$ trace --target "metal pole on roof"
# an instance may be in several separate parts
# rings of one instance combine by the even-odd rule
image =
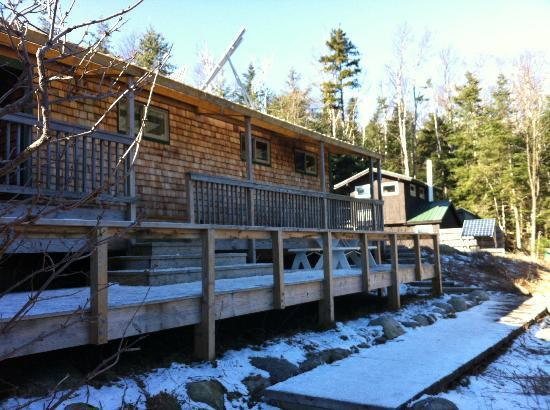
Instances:
[[[230,44],[223,56],[214,68],[209,75],[207,79],[201,88],[201,90],[205,90],[210,84],[218,73],[222,70],[223,66],[228,62],[234,75],[236,81],[238,85],[242,92],[244,100],[248,106],[252,106],[250,97],[247,92],[246,89],[242,83],[238,74],[230,59],[233,54],[236,50],[242,41],[246,29],[243,27],[240,31],[236,37]]]

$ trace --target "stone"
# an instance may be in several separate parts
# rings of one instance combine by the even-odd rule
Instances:
[[[474,297],[476,298],[478,302],[486,301],[490,300],[490,297],[488,293],[480,289],[479,290],[475,290],[471,292],[469,296]]]
[[[187,384],[187,391],[189,398],[193,401],[207,404],[208,405],[216,410],[225,410],[224,397],[227,392],[226,388],[217,380],[211,379],[212,380],[195,381]]]
[[[298,374],[299,372],[298,367],[286,360],[281,358],[269,357],[252,357],[249,362],[255,367],[265,371],[270,374],[270,380],[272,384],[278,383]]]
[[[336,361],[341,360],[349,356],[352,352],[349,350],[342,348],[333,348],[331,349],[327,349],[314,353],[311,352],[307,354],[307,359],[301,363],[299,368],[300,372],[304,372],[309,371],[323,364],[330,364]]]
[[[465,299],[461,297],[454,296],[449,299],[448,303],[453,307],[456,312],[466,311],[469,307]]]
[[[99,410],[99,408],[89,404],[87,403],[79,402],[77,403],[73,403],[68,405],[64,407],[64,410]]]
[[[437,397],[429,397],[419,401],[414,404],[410,409],[421,410],[458,410],[458,407],[454,403],[449,400],[443,398]]]
[[[382,326],[384,331],[384,335],[386,339],[390,340],[402,335],[406,332],[401,326],[397,320],[390,316],[382,316],[369,322],[369,326]]]
[[[436,302],[432,305],[442,310],[446,313],[454,313],[455,311],[455,310],[452,305],[448,304],[450,303],[440,302]]]
[[[413,317],[412,319],[417,322],[420,326],[428,326],[432,324],[433,323],[433,319],[426,315],[422,314],[418,314],[414,316]]]
[[[268,379],[258,374],[254,375],[251,375],[242,380],[242,382],[247,388],[250,397],[253,402],[259,401],[263,395],[265,389],[272,385]]]
[[[420,324],[418,322],[414,321],[401,321],[400,324],[408,328],[416,328],[420,326]]]
[[[163,391],[155,395],[149,396],[146,399],[146,410],[181,410],[181,405],[178,399],[173,395],[165,391]]]
[[[374,339],[374,344],[382,344],[386,343],[388,339],[387,338],[383,336],[380,336]]]

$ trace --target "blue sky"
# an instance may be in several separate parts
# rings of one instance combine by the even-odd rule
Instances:
[[[427,75],[438,68],[436,56],[440,49],[451,46],[461,58],[461,63],[457,70],[461,77],[465,67],[477,71],[488,84],[499,70],[506,71],[510,61],[527,49],[550,57],[550,0],[494,0],[474,1],[394,0],[384,1],[362,0],[320,0],[236,1],[207,0],[195,1],[146,0],[131,15],[124,31],[139,32],[150,23],[173,44],[173,60],[177,65],[188,67],[191,79],[199,48],[205,43],[216,57],[220,56],[242,26],[247,27],[245,37],[233,60],[239,71],[244,71],[249,61],[263,62],[267,67],[268,86],[276,90],[281,88],[291,66],[302,74],[303,84],[319,82],[317,58],[324,52],[324,44],[332,28],[340,26],[359,49],[363,66],[361,98],[364,113],[369,112],[374,103],[380,84],[385,78],[385,67],[392,59],[392,43],[397,27],[405,22],[419,38],[425,30],[430,31],[432,39],[431,52],[433,59],[424,69]],[[85,18],[89,15],[106,14],[128,3],[120,0],[95,0],[91,2],[80,0],[75,18]]]

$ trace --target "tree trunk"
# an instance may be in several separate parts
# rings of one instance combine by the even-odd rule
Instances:
[[[522,249],[521,226],[520,216],[520,212],[517,205],[515,197],[515,189],[514,192],[513,197],[513,201],[512,205],[511,205],[514,217],[515,235],[515,246],[517,250],[521,250]]]

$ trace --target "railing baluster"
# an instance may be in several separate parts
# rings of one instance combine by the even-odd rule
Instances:
[[[87,192],[87,142],[88,138],[84,136],[82,139],[82,192]]]
[[[73,137],[73,164],[74,192],[78,192],[79,187],[78,176],[79,178],[78,167],[79,163],[78,158],[78,139]]]
[[[21,129],[22,125],[21,124],[17,124],[16,135],[16,159],[19,155],[21,150]],[[16,185],[19,186],[21,185],[20,176],[21,170],[20,165],[17,165],[16,170]]]
[[[91,140],[91,189],[95,191],[96,185],[96,139],[92,137]]]
[[[11,124],[8,122],[6,125],[6,135],[5,148],[6,152],[5,153],[5,160],[9,162],[11,155],[11,146],[10,148],[11,140]],[[10,173],[7,173],[5,177],[5,184],[8,185],[10,184]]]
[[[69,191],[69,186],[70,158],[70,140],[66,138],[68,137],[66,133],[64,133],[65,139],[64,143],[65,159],[65,164],[64,181],[64,185],[63,190],[65,191]]]
[[[48,142],[47,147],[47,154],[46,173],[46,189],[50,190],[51,188],[51,144],[52,143]]]
[[[99,151],[100,155],[99,160],[99,165],[100,177],[99,175],[100,181],[100,185],[103,190],[104,178],[104,166],[105,168],[104,159],[104,144],[102,140],[100,140],[99,143]]]
[[[114,160],[115,172],[114,176],[115,180],[115,190],[114,194],[116,198],[117,197],[119,192],[119,183],[120,171],[118,166],[119,156],[119,143],[115,143],[115,156]]]
[[[56,132],[56,153],[55,174],[55,190],[60,193],[61,183],[61,156],[60,137],[59,139],[60,133]]]
[[[112,151],[111,147],[112,143],[109,141],[107,144],[107,176],[108,184],[107,193],[110,195],[112,192],[112,179],[111,181],[112,171],[111,165],[112,159]]]

